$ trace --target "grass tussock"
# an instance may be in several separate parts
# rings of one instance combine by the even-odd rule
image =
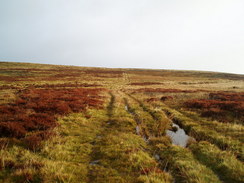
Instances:
[[[236,159],[236,157],[232,154],[226,151],[222,151],[212,144],[202,141],[204,142],[196,143],[191,145],[190,148],[194,154],[194,155],[199,161],[207,166],[217,173],[220,178],[225,182],[239,183],[244,182],[244,167],[243,163]]]
[[[183,110],[180,110],[180,112],[189,118],[190,118],[193,120],[197,121],[197,123],[203,127],[208,127],[206,128],[214,129],[215,131],[224,135],[240,141],[243,143],[244,141],[243,133],[244,131],[244,126],[240,124],[226,123],[222,123],[218,121],[214,120],[210,120],[203,118],[200,117],[198,113],[194,112],[191,111],[191,112]]]
[[[177,111],[164,106],[164,107],[161,108],[171,117],[173,121],[184,129],[189,135],[193,137],[198,141],[208,141],[214,144],[223,150],[229,150],[235,154],[237,158],[238,158],[243,161],[244,159],[243,148],[244,148],[241,142],[230,137],[227,137],[219,133],[212,129],[205,127],[204,129],[201,125],[194,121]]]
[[[170,128],[171,121],[167,118],[166,114],[162,111],[157,109],[154,109],[150,106],[146,104],[141,101],[130,95],[131,98],[136,101],[139,105],[138,107],[134,102],[134,106],[132,108],[127,102],[127,104],[129,107],[129,109],[139,120],[139,121],[144,122],[140,125],[143,126],[145,126],[146,131],[149,131],[151,134],[151,136],[161,136],[165,135],[166,131],[166,130]],[[146,120],[151,119],[148,121]]]
[[[221,182],[218,177],[214,174],[214,172],[198,162],[190,151],[181,147],[175,146],[170,146],[158,145],[158,149],[157,153],[158,153],[162,161],[165,168],[166,168],[174,175],[176,182],[192,182],[199,183],[203,182],[216,183]]]

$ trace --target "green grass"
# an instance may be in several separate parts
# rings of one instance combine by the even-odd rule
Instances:
[[[148,148],[146,143],[141,136],[137,135],[135,131],[136,123],[131,115],[124,108],[123,99],[118,98],[113,106],[112,112],[110,112],[111,116],[106,125],[103,132],[101,133],[101,137],[96,141],[93,153],[93,160],[98,162],[90,171],[90,182],[140,182],[144,180],[154,182],[168,182],[172,179],[170,175],[160,170],[160,173],[154,171],[159,169],[158,164],[151,154],[144,150]],[[144,176],[144,171],[149,171]],[[109,172],[113,172],[110,176]]]
[[[218,178],[214,173],[214,172],[199,163],[188,149],[186,149],[172,145],[171,145],[169,137],[163,136],[157,136],[155,130],[151,135],[149,139],[149,144],[150,148],[154,155],[159,155],[161,159],[160,161],[160,165],[163,169],[167,168],[169,172],[171,172],[174,177],[176,182],[214,182],[212,183],[222,182]],[[139,102],[140,106],[136,103],[131,100],[127,101],[127,105],[129,105],[129,110],[135,114],[138,117],[142,123],[141,126],[145,120],[145,116],[153,116],[149,113],[154,110],[151,109],[149,110],[149,105],[145,111],[145,105],[141,106],[142,102]],[[165,115],[159,118],[162,119],[167,119],[164,124],[168,125],[169,120]],[[150,131],[150,126],[146,126],[147,131]],[[150,124],[156,123],[159,121],[154,120]],[[141,113],[138,114],[138,112],[143,112],[144,115]]]
[[[212,144],[202,141],[204,142],[196,143],[191,145],[190,148],[193,151],[194,155],[199,161],[207,166],[217,173],[220,178],[225,182],[238,183],[244,182],[244,167],[243,163],[237,160],[231,153],[224,151],[222,151],[218,148]]]
[[[176,123],[183,128],[186,132],[188,134],[193,137],[198,141],[203,140],[208,141],[214,144],[223,150],[229,150],[235,154],[240,160],[244,160],[244,147],[240,141],[231,138],[221,134],[210,128],[204,127],[199,124],[196,122],[177,111],[166,106],[160,105],[162,106],[162,110],[166,112],[173,120]]]
[[[168,119],[166,115],[162,110],[154,109],[150,106],[142,102],[134,97],[130,95],[129,95],[136,103],[131,100],[130,101],[133,105],[134,106],[129,106],[131,105],[127,102],[130,111],[140,118],[140,121],[143,122],[141,126],[144,126],[144,124],[147,132],[148,130],[151,134],[151,136],[161,136],[165,135],[166,131],[166,130],[170,128],[171,121]]]
[[[40,179],[41,182],[87,182],[88,167],[91,160],[90,154],[92,150],[93,144],[97,134],[100,133],[102,121],[107,121],[106,111],[102,110],[89,110],[88,113],[93,115],[90,119],[86,119],[82,113],[71,114],[65,117],[59,119],[60,126],[55,129],[57,135],[49,140],[44,142],[42,150],[40,152],[36,153],[27,150],[20,146],[14,146],[8,149],[2,149],[1,152],[2,161],[2,165],[7,162],[13,162],[15,166],[2,174],[2,182],[17,182],[22,180],[20,179],[28,179],[28,175],[33,182],[39,182],[35,179]],[[36,168],[33,164],[40,164],[40,167]]]
[[[205,182],[212,183],[216,183],[221,182],[217,176],[216,176],[212,170],[201,164],[196,160],[191,152],[187,149],[178,146],[174,146],[174,145],[170,146],[158,145],[158,149],[157,153],[158,153],[163,162],[162,164],[170,171],[175,178],[176,182],[200,183]]]
[[[244,126],[239,124],[227,123],[223,123],[216,121],[211,121],[204,118],[202,118],[197,114],[194,112],[190,112],[182,110],[180,110],[180,112],[189,118],[196,121],[197,123],[203,127],[205,127],[213,129],[217,132],[218,132],[224,135],[240,141],[243,143],[244,142],[244,138],[243,134],[244,130]]]
[[[70,114],[62,117],[56,116],[58,126],[53,129],[54,136],[42,142],[40,150],[34,151],[28,150],[20,139],[0,137],[0,182],[7,183],[84,183],[88,182],[109,183],[158,183],[181,182],[194,183],[243,182],[243,147],[243,126],[239,124],[234,124],[231,115],[229,123],[222,123],[205,118],[195,113],[185,111],[181,104],[190,99],[208,98],[209,92],[225,91],[234,92],[244,92],[243,81],[244,75],[238,75],[222,73],[189,71],[154,70],[136,69],[114,69],[48,65],[40,64],[0,62],[0,88],[0,104],[5,105],[15,101],[19,92],[33,88],[38,85],[71,83],[76,84],[97,84],[101,86],[91,88],[104,88],[101,99],[105,101],[104,106],[96,110],[87,108],[86,112]],[[172,145],[170,138],[164,132],[170,128],[172,121],[178,124],[191,136],[195,137],[198,142],[192,142],[185,148]],[[137,89],[152,88],[187,90],[206,90],[205,92],[187,93],[169,93],[141,92],[137,93]],[[164,102],[160,101],[161,96],[172,96],[174,99]],[[151,98],[157,98],[158,102],[144,102]],[[131,83],[144,83],[144,85],[131,85]],[[153,85],[149,83],[156,82],[161,84]],[[65,89],[65,87],[57,87],[56,89]],[[127,104],[128,111],[124,109]]]

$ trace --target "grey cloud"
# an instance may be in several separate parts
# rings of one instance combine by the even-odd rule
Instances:
[[[244,0],[187,0],[183,1],[179,0],[168,1],[164,0],[136,0],[132,1],[96,0],[26,0],[1,0],[0,5],[0,60],[33,62],[90,66],[119,67],[126,67],[174,69],[207,70],[240,73],[244,73],[244,5]]]

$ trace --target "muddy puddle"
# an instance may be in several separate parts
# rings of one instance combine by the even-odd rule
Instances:
[[[194,141],[195,139],[189,136],[185,133],[184,129],[180,128],[177,124],[173,123],[173,125],[172,125],[175,130],[174,131],[168,130],[166,131],[166,135],[170,137],[172,141],[172,144],[177,145],[182,147],[186,147],[188,142],[190,141],[188,140],[192,140]],[[140,127],[140,123],[137,122],[137,125],[135,130],[137,135],[142,135],[140,134],[141,130]],[[132,113],[128,110],[128,106],[126,105],[125,105],[125,110],[129,112],[130,114],[134,115],[136,115]],[[149,139],[143,136],[144,139],[147,143]]]
[[[178,124],[173,123],[172,127],[173,125],[173,127],[178,130],[176,131],[167,130],[166,133],[171,139],[173,144],[183,147],[187,147],[186,146],[189,140],[193,140],[195,139],[191,137],[186,134],[184,130],[177,125]]]

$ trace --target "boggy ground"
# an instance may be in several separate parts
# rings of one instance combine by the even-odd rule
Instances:
[[[0,182],[7,183],[22,183],[26,182],[41,183],[70,182],[127,183],[166,183],[170,182],[205,183],[215,183],[222,182],[227,183],[244,182],[243,110],[244,75],[239,75],[222,73],[187,71],[124,69],[112,69],[18,63],[0,62]],[[185,148],[174,144],[167,134],[167,130],[175,131],[173,123],[178,125],[191,137]]]

